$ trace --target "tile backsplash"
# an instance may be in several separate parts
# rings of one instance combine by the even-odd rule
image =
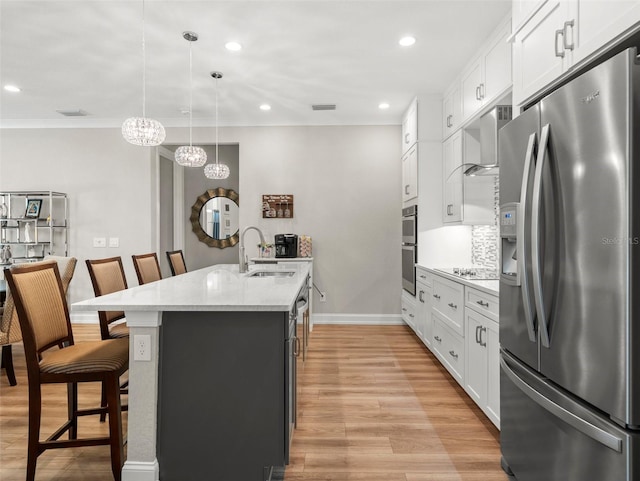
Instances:
[[[496,174],[494,178],[494,225],[480,225],[472,226],[471,237],[472,239],[471,250],[472,264],[490,268],[498,271],[499,254],[498,250],[499,240],[499,229],[498,225],[499,209],[499,178]]]

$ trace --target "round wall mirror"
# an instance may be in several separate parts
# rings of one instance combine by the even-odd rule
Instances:
[[[190,219],[192,224],[192,229],[200,241],[211,247],[225,248],[233,246],[239,242],[239,196],[235,191],[222,188],[208,190],[200,196],[192,207]]]

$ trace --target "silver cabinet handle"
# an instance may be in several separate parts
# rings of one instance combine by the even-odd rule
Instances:
[[[558,42],[559,36],[563,36],[563,45],[564,43],[564,33],[563,29],[560,29],[555,31],[555,43],[554,47],[555,51],[555,56],[563,58],[565,55],[563,49],[558,50]]]
[[[448,306],[453,309],[456,310],[457,310],[457,305],[456,305],[452,303],[448,303]]]
[[[436,341],[441,343],[442,341],[442,340],[439,336],[435,335],[437,336],[434,336],[434,338]]]
[[[412,315],[410,312],[409,316],[412,318],[414,318],[415,317],[413,313]]]
[[[408,144],[409,144],[409,133],[406,133],[405,136],[405,143]]]
[[[557,418],[603,445],[619,453],[623,451],[623,439],[622,439],[579,417],[542,395],[527,383],[515,372],[511,368],[507,363],[504,358],[500,358],[500,363],[502,370],[506,375],[523,393],[540,406],[552,414]]]
[[[489,303],[487,301],[486,303],[481,300],[479,300],[475,302],[480,305],[482,307],[488,308],[489,307]]]
[[[542,267],[541,248],[540,215],[542,200],[542,176],[548,153],[548,145],[550,126],[551,125],[547,124],[542,127],[540,144],[535,168],[533,188],[531,224],[531,232],[532,240],[531,244],[533,275],[533,287],[535,304],[542,345],[548,349],[550,346],[550,341],[549,330],[546,317],[546,308],[543,297],[542,286]]]
[[[409,185],[405,185],[405,194],[408,195],[409,193],[409,187],[410,187]]]
[[[424,291],[420,290],[419,293],[419,301],[422,303],[426,302],[424,300]]]
[[[480,101],[481,100],[480,93],[480,86],[477,86],[475,92],[476,100]]]
[[[452,216],[453,214],[453,204],[448,204],[447,207],[447,215]]]
[[[484,83],[481,83],[479,87],[480,95],[480,100],[484,99],[485,97],[485,88]]]
[[[575,23],[574,20],[572,20],[564,22],[563,33],[563,45],[564,49],[570,50],[574,50],[575,45],[573,41],[573,33],[574,29],[573,28]],[[568,35],[567,28],[571,26],[572,36],[572,40],[570,44],[568,41]]]
[[[458,354],[454,352],[456,351],[450,350],[449,353],[453,358],[457,360],[459,356],[458,355]]]
[[[423,279],[426,279],[426,277],[427,276],[423,275],[418,276]]]
[[[536,133],[532,133],[529,138],[528,144],[525,156],[524,172],[522,182],[520,203],[518,207],[517,216],[518,220],[517,227],[516,247],[517,251],[517,270],[519,274],[523,305],[528,336],[531,342],[537,342],[536,328],[534,322],[535,316],[534,307],[530,298],[529,275],[524,256],[529,254],[529,246],[530,242],[529,238],[525,236],[525,210],[529,201],[528,189],[531,172],[533,165],[533,159],[537,140]]]
[[[479,342],[480,346],[484,347],[488,346],[487,345],[486,341],[483,341],[482,338],[482,334],[486,332],[487,330],[487,328],[483,326],[482,325],[479,331]]]
[[[294,340],[294,351],[293,353],[295,357],[299,357],[301,351],[300,347],[301,347],[300,343],[300,339],[297,337],[295,337]]]
[[[481,342],[479,337],[480,335],[480,330],[482,327],[483,326],[480,325],[476,326],[475,340],[477,344],[481,344],[479,343]]]
[[[407,309],[403,307],[402,310],[404,312],[408,311],[407,310]]]
[[[438,300],[440,300],[441,297],[437,294],[433,294],[433,297]]]

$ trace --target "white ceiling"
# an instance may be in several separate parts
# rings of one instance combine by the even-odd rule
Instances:
[[[460,0],[368,1],[350,0],[228,1],[146,0],[147,116],[160,120],[167,126],[187,125],[188,117],[181,112],[189,106],[189,43],[182,38],[183,30],[198,32],[200,39],[193,44],[193,125],[212,125],[214,116],[214,81],[208,73],[217,69],[225,75],[219,82],[219,125],[344,125],[400,123],[402,112],[416,93],[442,93],[500,21],[509,13],[511,0]],[[18,85],[23,91],[16,95],[1,89],[0,120],[1,127],[72,126],[120,126],[125,118],[142,114],[142,0],[0,1],[0,83]],[[80,118],[63,118],[56,109],[83,109],[89,116]],[[400,37],[408,34],[417,37],[417,44],[408,48],[397,45]],[[313,112],[311,104],[338,104],[335,112]],[[244,45],[241,52],[226,51],[223,44],[232,39]],[[262,102],[273,105],[268,113],[258,108]],[[383,100],[392,106],[384,112],[377,107]]]

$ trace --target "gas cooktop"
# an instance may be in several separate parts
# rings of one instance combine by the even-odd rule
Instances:
[[[458,277],[465,279],[474,280],[498,280],[499,278],[498,273],[493,269],[478,267],[480,268],[459,268],[436,268],[435,270],[439,271]]]

